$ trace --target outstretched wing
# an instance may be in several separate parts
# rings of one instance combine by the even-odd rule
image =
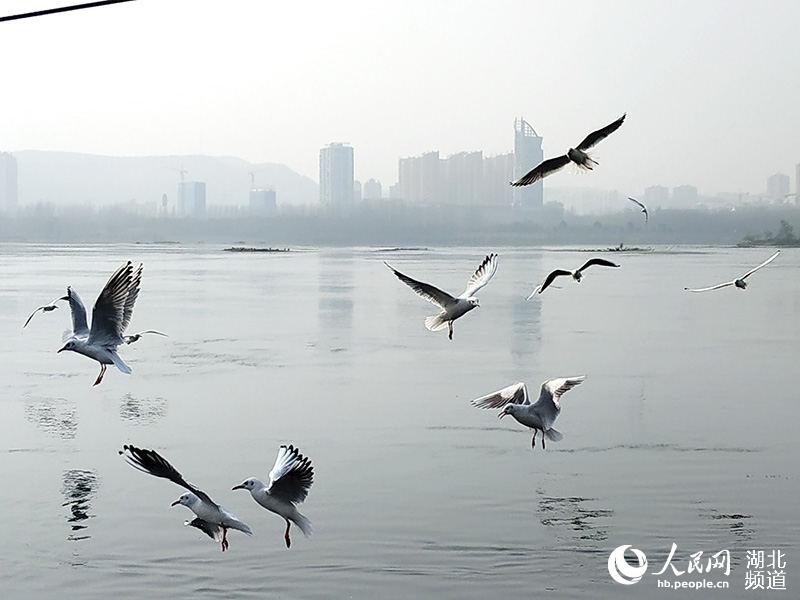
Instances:
[[[205,502],[207,502],[214,506],[218,506],[207,494],[185,480],[181,474],[164,458],[154,450],[143,449],[130,445],[124,445],[122,450],[119,452],[131,466],[141,471],[154,476],[167,479],[188,490],[193,493]]]
[[[99,345],[117,346],[123,342],[123,334],[126,323],[126,314],[133,307],[128,305],[128,298],[134,276],[132,264],[128,261],[113,274],[98,297],[93,308],[92,323],[88,342]]]
[[[167,334],[156,330],[144,330],[130,335],[124,336],[124,342],[127,344],[131,344],[137,341],[144,335],[150,334],[154,334],[165,337],[169,337]]]
[[[567,155],[561,156],[545,160],[530,171],[518,179],[509,184],[513,186],[526,186],[532,184],[557,171],[569,164],[570,160]]]
[[[719,289],[730,286],[735,285],[735,281],[731,281],[723,283],[717,285],[698,289],[684,288],[685,291],[692,292],[702,292],[711,291]]]
[[[465,289],[461,297],[466,298],[471,297],[486,285],[496,273],[498,265],[498,254],[492,253],[486,256],[478,268],[470,278]]]
[[[471,404],[476,407],[485,409],[496,408],[500,408],[507,404],[529,404],[529,400],[527,388],[524,383],[520,382],[477,399],[472,400]]]
[[[529,298],[535,294],[537,290],[541,294],[546,288],[550,286],[555,279],[560,276],[570,275],[573,274],[569,271],[561,269],[556,269],[550,273],[542,284],[533,292]]]
[[[741,277],[742,280],[746,279],[746,278],[771,262],[780,254],[780,250],[777,250],[772,256],[762,263],[749,271]]]
[[[313,482],[313,466],[310,460],[302,455],[299,450],[290,445],[281,445],[278,452],[274,466],[269,475],[270,483],[267,491],[272,496],[293,504],[299,503],[304,501]]]
[[[636,199],[631,197],[628,197],[628,199],[637,205],[641,208],[646,210],[646,209],[645,205]]]
[[[533,410],[542,417],[543,423],[549,428],[560,412],[561,408],[559,400],[564,393],[583,382],[587,378],[584,376],[577,376],[575,377],[559,378],[546,381],[542,385],[539,398],[533,406]]]
[[[415,280],[398,271],[384,261],[384,263],[399,279],[414,290],[418,295],[432,303],[442,308],[455,301],[454,297],[430,284]]]
[[[626,114],[622,114],[624,115],[612,123],[600,129],[589,134],[577,147],[577,149],[584,151],[591,148],[607,137],[621,126],[625,120]]]
[[[140,263],[139,267],[133,274],[129,283],[128,292],[123,309],[123,315],[120,333],[124,332],[127,328],[130,322],[134,305],[140,290],[141,280],[143,269],[143,264]]]
[[[579,273],[591,266],[598,266],[613,267],[617,268],[621,266],[605,259],[599,258],[591,258],[582,266],[578,270]]]
[[[72,334],[76,336],[85,336],[90,334],[87,322],[87,314],[86,309],[80,297],[71,287],[67,287],[67,294],[63,299],[67,300],[70,306],[72,322],[73,323]]]
[[[30,315],[23,326],[23,329],[27,327],[27,326],[35,315],[40,311],[46,312],[50,312],[58,308],[56,302],[64,298],[55,298],[52,302],[45,305],[39,307],[34,310]]]

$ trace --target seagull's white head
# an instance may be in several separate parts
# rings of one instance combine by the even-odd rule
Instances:
[[[74,339],[70,339],[56,352],[59,353],[63,351],[75,351],[77,345],[77,341]]]
[[[250,490],[248,491],[253,491],[257,486],[260,482],[253,478],[248,478],[241,483],[233,487],[232,490],[243,489]]]
[[[196,495],[190,492],[187,492],[182,495],[175,501],[170,506],[183,505],[189,507],[195,503],[198,499]]]
[[[516,405],[508,403],[504,407],[500,414],[499,412],[498,418],[502,419],[505,415],[513,414],[516,408]]]

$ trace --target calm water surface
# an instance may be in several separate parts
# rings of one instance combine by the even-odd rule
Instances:
[[[305,250],[279,255],[230,255],[216,247],[124,246],[61,247],[0,245],[0,469],[3,542],[0,556],[2,598],[145,598],[191,596],[226,598],[525,598],[756,597],[744,589],[745,550],[778,548],[787,552],[787,597],[797,597],[800,583],[798,394],[795,379],[800,351],[800,250],[788,250],[752,279],[750,289],[688,295],[681,288],[714,284],[741,273],[770,255],[771,249],[674,249],[664,253],[615,255],[621,270],[591,270],[579,287],[567,280],[535,302],[523,299],[553,266],[577,267],[588,255],[577,251],[504,249],[496,279],[481,292],[482,306],[456,323],[454,340],[424,330],[423,318],[435,310],[395,279],[380,262],[385,259],[404,272],[458,293],[488,248],[385,252],[368,249]],[[128,258],[145,262],[145,274],[131,328],[168,331],[170,338],[150,337],[120,351],[135,373],[128,377],[110,368],[101,387],[91,388],[98,366],[82,356],[55,352],[69,323],[66,309],[37,316],[23,333],[21,326],[30,311],[72,285],[89,305],[115,267]],[[294,442],[316,463],[316,480],[303,510],[315,524],[315,535],[306,540],[296,532],[291,551],[282,545],[283,522],[231,487],[249,476],[267,477],[279,443]],[[734,559],[729,591],[680,594],[657,589],[653,574],[627,588],[610,581],[607,557],[616,546],[629,543],[647,553],[653,572],[661,567],[673,541],[679,545],[675,560],[684,570],[691,552],[730,549]],[[469,406],[469,400],[522,379],[536,390],[545,378],[586,373],[587,382],[567,395],[558,425],[565,440],[531,451],[529,434],[518,424]],[[147,477],[124,464],[116,450],[127,442],[158,449],[190,479],[255,529],[252,539],[232,531],[228,553],[183,522],[191,513],[169,505],[182,491],[168,481]]]

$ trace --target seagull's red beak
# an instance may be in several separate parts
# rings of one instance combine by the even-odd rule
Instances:
[[[507,412],[503,411],[498,416],[499,419],[501,419],[508,414]]]
[[[172,502],[170,506],[173,507],[180,504],[180,499],[177,500],[173,502]]]
[[[232,490],[245,489],[245,487],[242,483],[231,488]]]
[[[66,345],[62,347],[56,352],[59,353],[66,350]]]

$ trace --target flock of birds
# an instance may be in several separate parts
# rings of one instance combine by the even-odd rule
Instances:
[[[78,353],[99,362],[101,370],[93,385],[101,384],[108,365],[113,365],[126,374],[133,372],[118,354],[120,345],[135,343],[146,334],[167,335],[154,329],[129,335],[125,335],[140,291],[143,268],[141,264],[135,269],[129,260],[113,274],[95,301],[89,327],[86,309],[79,295],[69,286],[65,295],[33,310],[23,326],[27,327],[37,312],[48,313],[58,309],[58,302],[67,302],[71,310],[72,328],[58,352],[67,351]],[[267,483],[255,478],[248,478],[231,488],[247,490],[259,505],[284,519],[286,523],[284,539],[287,548],[291,546],[290,527],[294,523],[306,537],[312,532],[311,522],[296,509],[306,498],[313,483],[314,469],[311,461],[292,445],[281,445]],[[220,544],[223,551],[228,548],[227,531],[233,529],[251,535],[252,529],[196,486],[186,481],[179,471],[155,450],[126,445],[118,452],[132,467],[156,477],[167,479],[187,490],[172,505],[184,505],[194,513],[195,518],[184,524],[197,528]],[[526,383],[520,382],[471,401],[473,406],[484,409],[502,409],[499,418],[509,415],[532,431],[531,445],[534,449],[537,435],[541,431],[541,446],[545,449],[545,439],[556,443],[564,437],[553,426],[561,411],[561,396],[585,380],[585,375],[547,380],[542,385],[538,399],[532,404]],[[437,306],[440,312],[425,319],[425,327],[431,331],[448,330],[448,337],[453,340],[453,323],[480,305],[476,294],[490,282],[498,270],[498,254],[489,253],[469,279],[463,293],[454,296],[430,284],[414,279],[385,263],[395,276],[421,297]],[[625,119],[624,114],[620,119],[589,135],[575,148],[570,148],[565,155],[544,161],[511,185],[529,185],[572,162],[584,169],[592,169],[597,163],[586,152],[620,127]],[[619,264],[597,257],[588,260],[577,270],[555,269],[534,290],[528,298],[541,294],[559,277],[569,276],[580,284],[585,271],[592,266],[618,268]],[[747,278],[774,260],[781,251],[777,251],[769,258],[737,279],[705,288],[683,288],[691,292],[704,292],[732,286],[745,290]],[[648,220],[647,207],[631,198],[639,206]]]

